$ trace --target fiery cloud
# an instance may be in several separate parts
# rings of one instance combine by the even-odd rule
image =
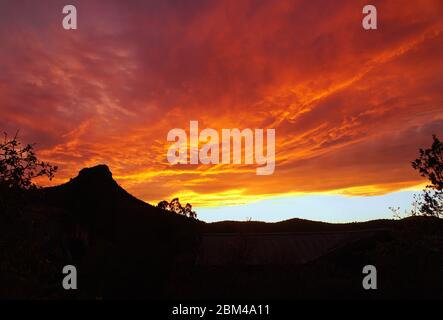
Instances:
[[[364,31],[361,26],[362,1],[233,1],[74,1],[78,14],[79,30],[66,31],[61,27],[63,1],[11,1],[0,3],[0,127],[10,133],[20,128],[22,140],[37,143],[38,155],[62,168],[55,183],[60,183],[75,175],[83,167],[103,163],[109,165],[119,183],[142,200],[155,201],[179,196],[198,206],[206,205],[217,206],[243,203],[276,196],[318,192],[364,195],[380,194],[410,187],[423,182],[409,166],[419,147],[429,144],[431,133],[443,134],[443,6],[441,0],[405,1],[375,1],[379,14],[379,28],[375,31]],[[276,168],[273,176],[255,176],[255,166],[222,165],[212,166],[197,165],[171,166],[166,160],[167,132],[173,128],[188,128],[189,120],[198,120],[200,128],[276,128]]]

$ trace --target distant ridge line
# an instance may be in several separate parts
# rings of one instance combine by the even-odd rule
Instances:
[[[352,230],[345,230],[333,231],[335,230],[327,231],[298,231],[276,232],[250,232],[246,231],[244,232],[206,232],[202,233],[202,236],[223,236],[244,235],[258,236],[263,235],[293,235],[298,234],[302,235],[313,234],[329,234],[352,233],[364,233],[383,232],[391,230],[387,228],[373,228],[375,229]]]

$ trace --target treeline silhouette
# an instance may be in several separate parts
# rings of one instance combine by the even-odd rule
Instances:
[[[169,202],[165,200],[161,201],[157,204],[157,207],[161,209],[179,214],[192,218],[196,219],[198,217],[197,216],[196,212],[192,210],[192,205],[189,203],[185,203],[187,204],[183,207],[180,202],[178,198],[174,198]]]

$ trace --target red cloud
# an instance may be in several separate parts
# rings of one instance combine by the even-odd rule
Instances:
[[[182,4],[109,1],[105,2],[83,1],[78,3],[79,30],[66,32],[61,26],[62,1],[26,2],[12,1],[2,4],[0,22],[0,60],[0,127],[10,132],[20,128],[23,140],[36,143],[42,157],[61,166],[57,182],[67,179],[84,166],[107,162],[122,185],[143,199],[152,201],[186,193],[194,205],[216,199],[217,204],[253,199],[277,194],[362,188],[369,194],[394,190],[419,183],[420,179],[409,166],[419,147],[427,144],[432,133],[442,134],[443,104],[443,62],[442,5],[440,0],[413,2],[377,1],[379,30],[367,32],[361,28],[361,9],[365,3],[352,1],[325,1],[320,4],[309,1],[188,1]],[[274,175],[266,178],[254,176],[254,168],[247,166],[203,166],[171,167],[166,160],[166,134],[170,129],[184,127],[191,120],[198,120],[202,126],[214,128],[275,128],[277,135],[277,167]]]

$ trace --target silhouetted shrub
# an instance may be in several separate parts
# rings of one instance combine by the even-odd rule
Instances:
[[[423,193],[417,197],[416,202],[418,210],[412,213],[417,214],[433,216],[438,217],[443,216],[443,143],[433,134],[433,142],[430,148],[426,149],[420,149],[418,158],[412,162],[412,167],[417,170],[418,170],[422,177],[427,178],[430,182],[423,191]]]

